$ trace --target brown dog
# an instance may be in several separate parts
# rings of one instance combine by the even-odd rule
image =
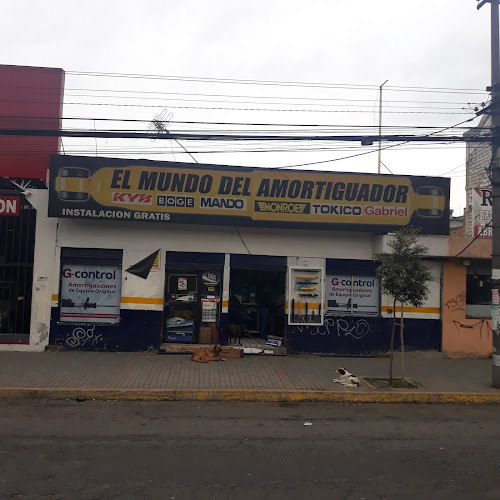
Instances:
[[[221,361],[220,355],[222,351],[221,345],[217,344],[212,347],[206,348],[196,348],[193,352],[191,359],[193,361],[203,363],[207,363],[210,361]]]

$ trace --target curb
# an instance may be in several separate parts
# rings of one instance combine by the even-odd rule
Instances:
[[[59,399],[141,401],[237,401],[260,402],[322,402],[345,403],[405,403],[428,404],[500,404],[500,393],[443,393],[421,392],[392,392],[358,393],[319,391],[286,391],[264,390],[134,390],[88,389],[15,388],[2,388],[0,392],[0,399]]]

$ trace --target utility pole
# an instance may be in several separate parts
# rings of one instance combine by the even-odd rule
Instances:
[[[381,172],[381,148],[382,116],[382,91],[383,87],[388,81],[387,79],[379,88],[379,137],[378,158],[378,174],[382,173]]]
[[[499,18],[499,0],[478,0],[478,10],[487,3],[491,3],[491,99],[490,110],[492,126],[492,167],[491,171],[492,189],[492,287],[492,363],[492,386],[500,389],[500,331],[498,322],[499,310],[500,268],[500,166],[499,162],[500,130],[500,51]]]

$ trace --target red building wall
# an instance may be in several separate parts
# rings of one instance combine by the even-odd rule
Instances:
[[[50,68],[0,65],[0,129],[60,129],[61,125],[64,85],[64,71],[59,68]],[[0,177],[9,178],[20,178],[45,180],[48,167],[50,154],[59,153],[60,137],[12,136],[4,136],[0,135]]]

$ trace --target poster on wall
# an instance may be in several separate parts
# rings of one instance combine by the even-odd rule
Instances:
[[[61,289],[60,320],[64,322],[89,323],[106,323],[111,324],[118,323],[120,318],[121,284],[121,270],[120,266],[98,265],[67,264],[63,266],[61,277]]]
[[[328,275],[326,278],[326,313],[334,315],[377,315],[379,310],[379,286],[377,281],[373,276],[343,275]]]
[[[183,223],[315,229],[330,229],[334,227],[351,230],[385,231],[410,225],[418,227],[426,234],[449,234],[449,178],[310,171],[287,171],[286,175],[275,169],[169,162],[55,155],[51,158],[49,186],[49,217],[168,223]]]
[[[202,322],[216,322],[217,320],[217,310],[218,304],[215,302],[202,301]]]
[[[492,220],[492,200],[491,195],[492,191],[491,187],[476,187],[471,189],[471,213],[473,232],[473,237],[478,238],[492,238],[492,228],[491,224]]]

